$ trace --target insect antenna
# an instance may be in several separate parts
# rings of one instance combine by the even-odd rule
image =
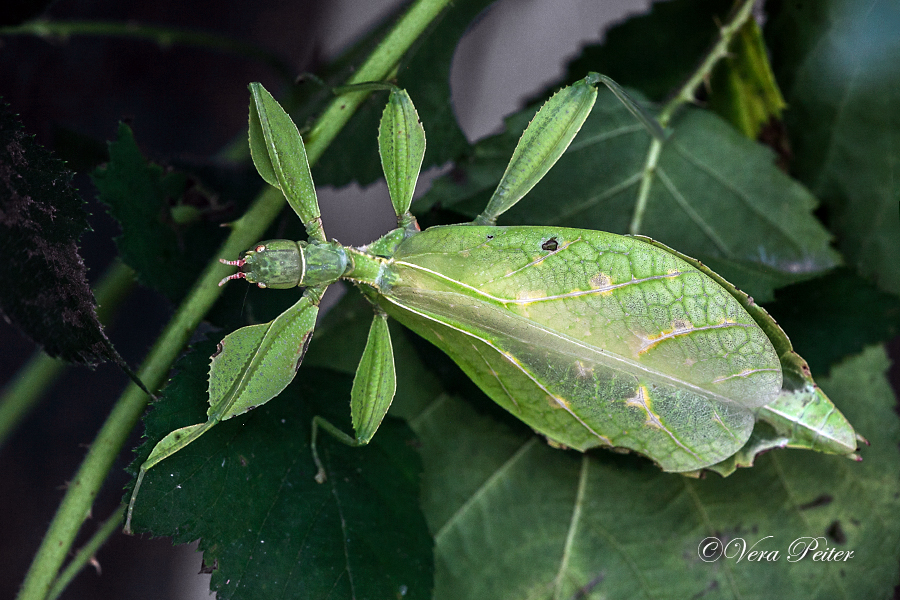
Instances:
[[[218,285],[221,287],[228,281],[236,279],[241,279],[245,278],[245,274],[243,271],[239,271],[222,279]],[[232,266],[243,267],[245,263],[245,259],[242,258],[237,260],[231,261],[219,258],[219,262],[223,264]]]
[[[242,279],[245,278],[245,274],[242,272],[237,272],[222,279],[218,284],[221,288],[227,281],[238,279]]]

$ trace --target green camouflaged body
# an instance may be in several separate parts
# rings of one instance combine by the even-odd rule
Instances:
[[[601,445],[627,448],[651,457],[666,471],[688,471],[716,463],[740,450],[754,428],[754,410],[774,399],[782,386],[781,364],[767,336],[733,296],[706,274],[669,252],[636,238],[594,231],[552,227],[489,227],[457,225],[432,228],[405,239],[388,262],[392,284],[379,286],[379,304],[392,316],[442,349],[496,402],[555,442],[582,450]]]

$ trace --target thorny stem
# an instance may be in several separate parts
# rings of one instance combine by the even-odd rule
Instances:
[[[718,40],[709,51],[701,63],[689,78],[663,108],[658,118],[661,124],[665,127],[677,109],[684,104],[694,101],[697,89],[707,81],[718,61],[728,56],[728,46],[734,37],[752,15],[752,10],[756,0],[743,0],[733,13],[731,20],[720,27]]]
[[[77,553],[55,581],[48,594],[47,600],[54,600],[59,597],[71,581],[93,558],[99,548],[115,533],[119,530],[123,517],[124,507],[120,505],[108,519],[102,523],[97,531]]]
[[[664,129],[680,107],[695,100],[697,90],[709,77],[717,62],[728,56],[728,48],[732,40],[747,20],[752,17],[752,10],[756,0],[744,0],[734,11],[730,20],[720,27],[718,39],[689,78],[676,92],[663,108],[656,119]],[[650,143],[632,220],[629,227],[629,233],[633,235],[639,234],[653,181],[657,164],[661,153],[663,142],[654,137]]]
[[[651,141],[647,154],[645,164],[642,171],[642,175],[639,188],[638,195],[632,220],[629,226],[629,233],[637,236],[640,232],[642,221],[653,182],[659,157],[662,149],[662,142],[654,137]]]
[[[16,427],[33,409],[46,391],[64,371],[69,364],[51,357],[38,349],[32,356],[27,363],[18,370],[14,379],[10,381],[0,394],[0,448]],[[99,321],[105,326],[109,325],[117,308],[129,293],[134,283],[134,270],[117,260],[109,268],[97,283],[94,292],[98,306],[97,313]]]
[[[215,51],[225,52],[260,61],[269,66],[287,81],[293,81],[294,73],[290,66],[279,57],[255,45],[239,41],[229,37],[201,31],[196,31],[127,22],[97,21],[57,21],[38,19],[15,26],[0,27],[0,35],[34,35],[46,38],[51,37],[66,39],[72,36],[83,35],[98,37],[114,37],[147,40],[157,43],[163,50],[175,45],[192,46]]]
[[[75,476],[69,483],[67,491],[32,564],[19,596],[23,600],[44,600],[47,596],[50,586],[114,461],[131,430],[135,426],[147,403],[147,397],[133,382],[127,388],[114,407],[95,439]],[[217,281],[226,274],[228,267],[215,262],[208,265],[151,350],[137,374],[148,388],[155,390],[161,386],[171,364],[220,293]],[[277,190],[269,188],[254,203],[244,216],[233,224],[232,232],[220,251],[236,254],[258,239],[257,229],[275,218],[284,203]]]
[[[147,398],[134,384],[130,384],[111,412],[70,485],[32,564],[19,595],[19,600],[45,600],[55,577],[100,487],[130,431],[137,422],[146,405]],[[159,389],[172,363],[223,289],[216,284],[227,274],[228,267],[214,260],[206,268],[148,355],[139,371],[139,376],[150,389]],[[351,84],[383,79],[427,27],[449,4],[449,0],[417,0],[347,83]],[[256,200],[244,216],[233,224],[232,232],[216,256],[234,256],[256,242],[287,202],[278,191],[269,186]],[[365,91],[337,97],[319,118],[311,131],[306,147],[310,164],[315,163],[356,109],[368,97]]]

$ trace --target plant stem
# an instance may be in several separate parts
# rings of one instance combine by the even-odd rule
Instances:
[[[71,581],[89,562],[93,558],[97,551],[121,526],[124,510],[124,506],[119,506],[109,518],[101,525],[97,531],[78,552],[55,581],[48,594],[48,600],[56,600]]]
[[[8,437],[37,404],[45,391],[59,376],[68,366],[66,362],[50,357],[42,351],[38,350],[31,357],[28,362],[17,371],[14,377],[7,385],[0,396],[0,447],[2,447]]]
[[[101,429],[68,489],[32,564],[19,595],[19,600],[45,600],[51,585],[97,493],[124,441],[144,410],[148,398],[134,384],[130,384],[118,401]],[[170,366],[221,292],[217,284],[230,268],[215,261],[208,265],[148,355],[138,373],[148,387],[155,390],[161,386]],[[347,83],[357,83],[383,79],[418,37],[448,4],[450,0],[417,0]],[[217,256],[234,256],[256,242],[282,209],[286,201],[275,188],[267,188],[254,202],[245,215],[232,225],[232,232]],[[306,146],[310,163],[314,164],[367,95],[365,91],[336,98],[316,122]]]
[[[654,137],[651,141],[644,166],[642,171],[641,180],[632,220],[629,226],[629,233],[632,235],[639,235],[649,196],[662,148],[663,142]]]
[[[42,351],[38,350],[31,357],[28,362],[19,369],[14,378],[5,387],[0,395],[0,448],[16,427],[30,412],[48,389],[68,366],[65,362],[48,356]],[[116,310],[134,285],[134,270],[117,260],[107,269],[96,286],[94,292],[98,305],[97,315],[100,322],[105,326],[110,323]]]
[[[41,37],[56,37],[64,39],[74,36],[116,37],[146,40],[155,42],[163,49],[176,45],[192,46],[204,49],[229,53],[262,62],[270,67],[286,80],[292,81],[294,77],[293,69],[279,57],[254,45],[228,37],[207,32],[186,30],[170,27],[124,22],[98,21],[55,21],[38,19],[15,26],[0,27],[0,35],[35,35]]]
[[[665,129],[677,110],[685,104],[694,101],[697,89],[707,80],[718,61],[727,56],[729,44],[747,20],[752,17],[752,9],[756,0],[744,0],[733,12],[729,22],[720,27],[718,39],[692,74],[665,105],[657,117],[659,124]],[[655,137],[651,141],[641,178],[641,182],[631,222],[629,226],[629,234],[636,235],[640,233],[656,169],[664,142]]]
[[[663,127],[667,126],[675,111],[684,104],[694,101],[697,89],[708,79],[717,62],[727,56],[729,46],[733,38],[748,19],[752,17],[752,8],[757,0],[743,0],[739,6],[735,9],[729,22],[719,28],[719,38],[706,55],[695,71],[663,108],[657,119]]]

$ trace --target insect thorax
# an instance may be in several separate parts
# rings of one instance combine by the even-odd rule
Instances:
[[[337,280],[346,272],[349,262],[345,248],[337,242],[311,243],[288,240],[268,240],[259,243],[245,253],[242,259],[236,263],[241,267],[242,278],[263,288],[285,289],[300,286],[326,285]]]

